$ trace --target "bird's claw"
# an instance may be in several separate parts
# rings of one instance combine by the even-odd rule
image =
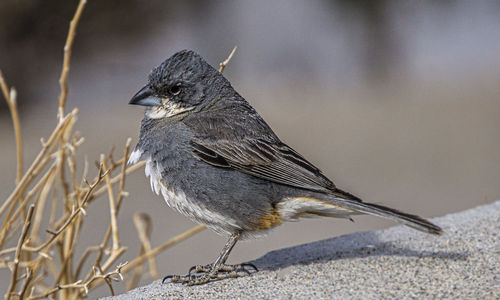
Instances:
[[[249,275],[258,271],[257,267],[250,263],[242,263],[244,264],[232,265],[221,265],[215,268],[213,265],[197,265],[190,268],[187,275],[171,275],[167,276],[163,279],[162,283],[170,279],[170,282],[175,283],[182,283],[190,286],[194,285],[198,285],[206,283],[212,280],[220,280],[228,278],[236,278],[244,276]]]

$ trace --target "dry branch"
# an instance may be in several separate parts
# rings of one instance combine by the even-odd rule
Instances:
[[[229,62],[232,58],[234,54],[237,49],[237,46],[235,46],[230,53],[228,57],[224,61],[219,64],[220,65],[219,72],[222,73]]]
[[[99,175],[97,180],[94,184],[90,185],[90,188],[79,207],[73,207],[71,215],[66,219],[64,223],[57,231],[47,230],[47,231],[51,236],[46,242],[39,246],[34,248],[28,247],[24,248],[24,250],[34,252],[38,252],[48,246],[61,235],[61,234],[72,222],[79,213],[86,215],[85,207],[88,200],[92,192],[106,174],[102,174],[102,169],[99,170]]]
[[[11,114],[13,125],[15,137],[17,154],[17,166],[16,185],[21,180],[23,167],[23,158],[22,139],[20,123],[17,107],[17,91],[13,88],[10,89],[10,93],[7,85],[1,71],[0,72],[0,87],[6,101]]]
[[[2,215],[7,207],[24,189],[38,173],[39,170],[46,164],[47,158],[47,154],[52,145],[60,136],[70,120],[75,117],[78,111],[77,109],[74,109],[73,112],[67,115],[59,122],[47,141],[46,143],[42,138],[42,149],[37,156],[32,164],[28,169],[25,174],[20,181],[16,186],[14,190],[0,208],[0,215]]]
[[[140,251],[139,256],[142,256],[145,252],[149,252],[152,250],[151,247],[150,236],[152,229],[152,224],[151,219],[149,215],[145,213],[135,213],[134,216],[134,223],[138,232],[139,238],[141,242],[141,247]],[[134,271],[130,279],[127,283],[127,291],[135,287],[136,287],[143,272],[143,268],[141,263]],[[150,273],[153,279],[158,279],[158,273],[154,256],[149,258]]]
[[[117,209],[114,197],[113,189],[110,182],[109,173],[105,178],[106,185],[108,192],[109,205],[110,215],[111,222],[110,223],[112,235],[112,247],[113,251],[119,249],[119,238],[118,234],[117,215]],[[104,167],[106,171],[108,170],[106,164],[106,160],[104,156],[105,155],[101,155],[101,163]]]
[[[79,4],[73,18],[70,23],[69,30],[64,48],[64,53],[63,64],[60,79],[59,79],[61,91],[58,101],[58,112],[59,120],[61,121],[64,114],[64,108],[66,103],[68,91],[67,77],[68,77],[70,66],[71,51],[73,43],[76,33],[76,29],[79,21],[82,14],[87,1],[85,0],[80,0]]]
[[[18,267],[20,260],[21,250],[23,245],[25,241],[31,225],[31,221],[33,213],[35,206],[31,205],[28,212],[26,219],[24,223],[22,233],[18,242],[16,249],[15,256],[13,264],[12,273],[10,284],[7,292],[4,299],[10,299],[16,287],[18,279],[17,280],[18,271]]]
[[[133,260],[124,268],[123,272],[126,273],[130,271],[134,267],[142,263],[150,258],[179,243],[200,232],[207,228],[203,225],[198,225],[170,239],[161,245],[145,253],[141,256]]]
[[[0,89],[8,104],[12,118],[17,150],[16,184],[11,193],[0,206],[0,217],[4,219],[0,232],[0,268],[11,268],[11,277],[5,299],[79,299],[86,298],[91,290],[105,283],[109,287],[110,293],[114,294],[112,281],[123,279],[122,274],[134,271],[134,275],[130,283],[138,282],[142,274],[143,263],[147,261],[152,278],[158,278],[155,256],[167,249],[203,230],[206,226],[198,226],[172,238],[154,249],[150,240],[152,223],[147,215],[137,215],[134,219],[141,244],[140,254],[128,264],[117,262],[127,249],[119,239],[118,215],[123,201],[128,194],[125,190],[125,181],[127,175],[144,166],[144,161],[131,166],[127,166],[131,142],[130,138],[126,141],[121,158],[113,159],[113,148],[107,156],[101,155],[97,173],[89,183],[86,178],[89,171],[86,159],[80,181],[76,153],[84,138],[73,132],[78,111],[75,107],[68,115],[64,112],[68,94],[68,81],[71,53],[77,27],[87,0],[80,0],[71,22],[64,49],[63,64],[59,81],[61,92],[58,98],[57,122],[54,129],[46,140],[41,139],[41,150],[28,168],[23,174],[23,157],[22,138],[17,107],[17,94],[14,88],[9,88],[0,71]],[[80,235],[85,233],[84,225],[87,207],[94,202],[96,206],[103,201],[92,201],[102,196],[108,198],[110,223],[99,245],[84,245],[80,243]],[[220,65],[219,72],[223,71],[235,53],[236,46]],[[75,256],[78,249],[86,249],[78,260]],[[118,263],[117,269],[109,270]],[[16,245],[14,237],[19,237]]]

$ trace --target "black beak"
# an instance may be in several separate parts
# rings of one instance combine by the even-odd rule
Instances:
[[[145,86],[135,94],[129,102],[129,104],[135,105],[150,106],[160,106],[162,105],[161,98],[158,97],[154,95],[152,89],[151,91],[150,86],[149,84]]]

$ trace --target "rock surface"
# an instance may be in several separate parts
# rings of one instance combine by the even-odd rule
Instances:
[[[313,298],[340,299],[406,298],[491,299],[500,299],[500,201],[491,204],[480,206],[460,213],[452,214],[432,220],[444,229],[444,234],[438,237],[429,235],[401,226],[378,231],[356,233],[289,248],[273,251],[252,262],[259,268],[259,272],[251,276],[235,279],[229,279],[193,287],[170,283],[162,284],[160,280],[118,296],[105,298],[111,300],[145,299],[305,299]]]

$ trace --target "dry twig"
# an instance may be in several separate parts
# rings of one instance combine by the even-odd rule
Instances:
[[[76,30],[77,26],[86,4],[87,0],[80,0],[79,4],[73,18],[70,23],[69,31],[64,48],[64,53],[63,64],[60,79],[59,79],[61,91],[58,101],[58,113],[59,119],[61,122],[64,114],[64,109],[66,102],[68,91],[67,77],[68,77],[70,66],[71,51],[74,39],[76,34]]]
[[[173,246],[206,229],[205,225],[198,225],[172,238],[165,242],[161,245],[145,253],[141,256],[133,260],[124,268],[123,273],[127,273],[133,268],[147,260],[151,257],[156,256],[156,255]]]
[[[237,46],[235,46],[230,53],[228,57],[224,61],[219,64],[220,65],[219,72],[222,73],[229,62],[232,58],[234,54],[237,49]]]
[[[70,120],[75,117],[78,111],[77,109],[74,109],[73,112],[65,116],[62,120],[56,127],[46,142],[42,139],[42,149],[24,175],[16,186],[14,190],[0,208],[0,215],[2,215],[9,204],[17,197],[18,197],[20,192],[24,190],[24,189],[38,173],[38,172],[46,163],[47,159],[47,154],[49,150],[55,141],[59,139],[59,135],[60,136]]]
[[[152,229],[152,224],[151,219],[149,215],[144,213],[135,213],[134,216],[134,223],[138,232],[139,238],[141,242],[141,247],[140,251],[139,256],[141,256],[146,252],[150,252],[151,250],[150,236]],[[131,278],[127,283],[127,291],[135,287],[136,287],[143,272],[142,263],[134,271]],[[158,279],[158,273],[154,256],[151,256],[149,259],[150,273],[153,279]]]
[[[139,215],[134,218],[141,244],[141,253],[128,264],[119,264],[114,270],[110,270],[127,248],[121,245],[117,218],[123,200],[128,195],[125,191],[125,180],[127,175],[144,166],[143,161],[131,166],[127,166],[131,142],[130,138],[126,141],[122,157],[115,161],[112,148],[108,157],[101,155],[97,175],[89,183],[86,178],[88,171],[88,164],[85,160],[81,182],[78,180],[77,151],[84,139],[73,132],[78,109],[73,109],[72,113],[64,114],[68,91],[68,78],[72,46],[74,41],[76,29],[87,0],[80,0],[71,22],[64,49],[63,65],[59,81],[61,90],[58,100],[57,124],[47,140],[41,139],[41,150],[23,175],[23,154],[21,130],[17,108],[17,94],[15,89],[8,87],[4,78],[0,72],[0,89],[9,106],[13,122],[17,152],[17,166],[16,185],[10,195],[0,206],[0,217],[4,218],[0,234],[0,268],[10,268],[12,272],[8,289],[5,298],[32,299],[81,299],[87,297],[89,291],[105,283],[109,287],[110,293],[115,294],[111,282],[123,278],[122,274],[135,271],[132,280],[128,282],[132,284],[140,279],[142,266],[145,261],[149,262],[150,273],[153,278],[159,278],[154,256],[205,229],[205,226],[197,226],[153,248],[150,239],[152,224],[149,218],[144,215]],[[107,192],[110,209],[110,222],[100,245],[79,245],[80,234],[84,233],[83,227],[87,206]],[[235,53],[236,46],[225,61],[221,62],[219,71],[222,72]],[[76,249],[86,248],[80,259],[75,259]],[[17,244],[10,243],[10,239],[17,236],[20,232]],[[42,234],[41,228],[52,228]],[[87,261],[95,255],[93,263]],[[111,247],[107,246],[111,238]],[[117,194],[113,190],[117,186]]]
[[[16,145],[17,153],[17,169],[16,184],[18,184],[21,179],[23,167],[23,155],[22,142],[21,129],[19,117],[17,107],[17,91],[13,88],[10,89],[10,93],[4,78],[0,70],[0,87],[9,108],[12,118],[13,125],[15,136]]]
[[[21,250],[23,245],[25,241],[31,225],[31,221],[33,214],[34,209],[35,205],[31,205],[28,212],[26,219],[24,223],[22,233],[18,242],[16,249],[15,256],[12,269],[12,274],[10,284],[6,296],[5,294],[5,299],[9,299],[13,293],[16,287],[18,279],[17,278],[18,271],[18,267],[20,260]]]
[[[34,248],[29,247],[25,247],[24,250],[34,252],[38,252],[50,245],[55,240],[59,237],[64,230],[70,225],[77,215],[81,213],[84,215],[86,215],[85,207],[88,200],[94,189],[107,174],[107,172],[102,174],[102,168],[101,168],[96,182],[90,185],[90,187],[81,204],[79,207],[73,207],[71,215],[67,218],[62,226],[56,231],[48,230],[47,231],[51,236],[46,242],[39,246]]]

